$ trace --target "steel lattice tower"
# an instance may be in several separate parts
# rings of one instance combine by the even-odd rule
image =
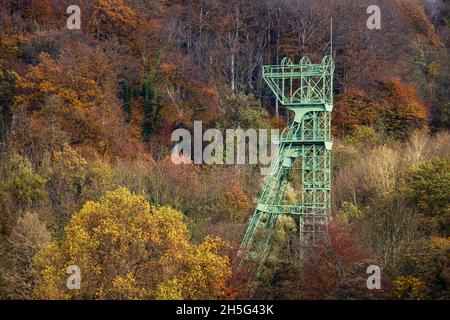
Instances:
[[[263,67],[263,77],[281,104],[294,112],[294,120],[284,131],[280,137],[278,152],[272,163],[271,174],[267,176],[255,210],[250,220],[239,250],[240,264],[243,260],[250,259],[257,262],[257,267],[252,273],[255,281],[259,274],[271,247],[272,235],[279,216],[284,215],[293,217],[297,224],[301,245],[308,246],[315,243],[317,239],[327,232],[327,226],[330,215],[331,201],[331,150],[332,146],[331,125],[331,114],[333,107],[333,81],[334,65],[331,56],[325,56],[320,64],[314,64],[304,56],[297,65],[288,58],[284,58],[281,65],[268,65]],[[299,197],[292,203],[287,203],[286,199],[287,187],[296,172],[300,179]]]

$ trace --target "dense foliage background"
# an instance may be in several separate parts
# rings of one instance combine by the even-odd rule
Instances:
[[[293,227],[289,219],[279,222],[273,251],[255,297],[282,299],[431,299],[450,298],[450,98],[450,0],[381,0],[382,30],[368,30],[366,9],[373,1],[325,0],[140,0],[77,0],[82,16],[81,30],[67,30],[65,10],[73,0],[2,0],[0,18],[0,298],[145,299],[205,299],[247,297],[245,274],[233,272],[232,261],[261,186],[261,176],[256,166],[176,166],[170,161],[171,133],[175,128],[193,129],[193,120],[202,120],[205,128],[283,128],[291,117],[275,100],[261,77],[261,65],[279,63],[285,55],[297,60],[306,55],[316,62],[329,52],[330,17],[334,22],[335,76],[333,214],[329,242],[304,253],[303,263],[298,263],[299,246],[289,235]],[[83,290],[71,291],[66,289],[66,267],[71,264],[81,265]],[[366,290],[366,267],[374,263],[382,267],[382,290]]]

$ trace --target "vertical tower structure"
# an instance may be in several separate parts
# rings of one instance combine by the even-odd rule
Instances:
[[[267,65],[263,67],[263,78],[275,95],[279,102],[294,113],[294,120],[283,132],[279,139],[278,151],[272,162],[270,174],[265,178],[264,187],[259,197],[257,206],[250,220],[240,247],[239,255],[252,260],[257,262],[256,277],[258,276],[271,247],[272,235],[278,219],[281,215],[290,216],[296,221],[301,246],[310,246],[326,233],[331,207],[331,150],[332,146],[331,125],[331,114],[333,107],[333,83],[334,63],[330,55],[323,57],[321,63],[315,64],[304,56],[297,65],[288,58],[282,60],[281,65]],[[296,196],[291,197],[292,189]],[[292,185],[295,179],[298,185]]]

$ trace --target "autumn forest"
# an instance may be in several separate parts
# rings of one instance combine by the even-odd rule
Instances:
[[[251,299],[404,299],[421,300],[450,299],[450,0],[0,0],[0,299],[187,299]],[[204,128],[283,129],[293,120],[292,114],[277,101],[262,77],[262,65],[281,63],[285,56],[297,61],[305,55],[317,63],[330,52],[330,22],[333,18],[334,87],[331,218],[326,242],[305,249],[289,235],[296,226],[288,218],[278,220],[272,248],[256,288],[249,288],[247,271],[235,267],[238,248],[261,191],[263,178],[258,165],[174,164],[171,160],[172,131],[181,128],[194,132],[194,121],[201,121]],[[373,265],[381,267],[381,289],[371,290],[367,286],[367,267]],[[381,10],[381,29],[367,28],[368,6],[376,3]],[[68,284],[68,266],[77,265],[81,271],[81,289],[72,291]],[[80,6],[80,29],[68,29],[68,6]],[[292,197],[299,191],[288,187]]]

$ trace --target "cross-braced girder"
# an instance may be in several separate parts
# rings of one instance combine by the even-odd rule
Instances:
[[[305,246],[314,245],[326,232],[331,210],[331,149],[332,145],[331,126],[331,113],[333,105],[333,79],[334,65],[330,56],[325,56],[320,64],[313,64],[305,57],[300,60],[299,64],[295,64],[289,59],[285,58],[280,65],[263,66],[263,78],[283,105],[295,113],[294,120],[280,136],[278,152],[272,161],[271,174],[265,178],[263,189],[259,196],[258,203],[250,220],[239,250],[240,264],[249,259],[256,261],[257,267],[251,280],[256,280],[270,250],[273,234],[276,228],[279,216],[290,216],[296,221],[301,243]],[[287,195],[288,186],[294,184],[294,177],[298,177],[299,182],[293,186],[298,195],[293,199]]]

